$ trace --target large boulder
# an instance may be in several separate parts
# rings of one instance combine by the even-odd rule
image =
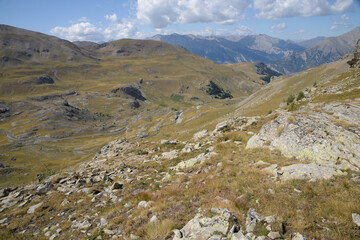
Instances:
[[[222,236],[226,236],[230,230],[235,228],[239,229],[238,226],[232,227],[238,223],[236,219],[227,209],[215,208],[211,208],[211,213],[215,216],[211,217],[205,217],[199,213],[191,220],[180,230],[174,231],[175,233],[173,240],[207,240],[211,238],[217,237],[218,235]]]
[[[360,107],[352,104],[334,103],[323,105],[318,111],[300,112],[293,113],[287,112],[281,113],[277,118],[262,126],[260,132],[248,140],[247,148],[256,148],[263,147],[280,150],[283,155],[309,161],[319,165],[333,168],[338,170],[347,169],[358,171],[360,167],[360,136],[356,133],[359,129],[360,117]]]

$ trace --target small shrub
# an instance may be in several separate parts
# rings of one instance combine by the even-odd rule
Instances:
[[[143,150],[139,150],[135,153],[138,155],[148,155],[148,152]]]
[[[257,236],[266,236],[268,235],[270,231],[266,229],[266,226],[262,224],[257,224],[254,229],[254,234]]]
[[[294,111],[298,109],[298,105],[295,104],[295,102],[293,102],[289,105],[288,110],[289,111]]]
[[[209,95],[213,96],[218,99],[222,99],[231,98],[229,99],[233,98],[233,97],[229,91],[225,91],[219,86],[212,81],[211,80],[207,86],[206,93]]]
[[[295,99],[296,98],[292,95],[290,95],[287,99],[286,101],[288,105],[289,104],[292,103]]]
[[[152,195],[149,191],[145,191],[140,193],[135,197],[140,201],[150,201],[152,199]]]
[[[170,99],[175,102],[180,102],[184,100],[184,96],[176,94],[172,94],[174,95],[171,95]]]
[[[280,136],[284,129],[284,126],[282,125],[280,125],[277,130],[277,136]]]
[[[298,101],[299,101],[305,97],[304,93],[302,92],[304,91],[300,91],[296,99]]]
[[[287,118],[287,122],[291,122],[296,121],[296,117],[295,116],[291,116]]]
[[[313,84],[313,87],[317,87],[317,83],[316,80]]]
[[[272,110],[270,109],[267,114],[268,114],[268,115],[272,113]]]
[[[171,234],[173,227],[174,229],[175,223],[171,220],[167,219],[163,220],[163,221],[155,223],[150,223],[145,227],[146,239],[150,239],[148,240],[155,239],[165,239]]]

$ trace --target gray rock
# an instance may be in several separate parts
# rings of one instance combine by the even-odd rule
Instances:
[[[315,164],[295,164],[290,166],[282,167],[278,172],[279,176],[282,181],[285,181],[293,179],[311,179],[315,180],[322,179],[330,179],[334,176],[339,175],[339,172],[335,171],[333,168],[324,166],[320,166]]]
[[[194,166],[198,163],[202,163],[208,159],[212,156],[216,154],[217,153],[212,152],[208,152],[206,153],[202,153],[197,156],[198,157],[193,158],[183,161],[179,162],[176,166],[172,167],[169,168],[169,170],[179,171],[184,169],[193,167]]]
[[[62,206],[66,206],[67,205],[71,203],[66,199],[64,199],[61,204]]]
[[[131,234],[130,237],[130,239],[140,239],[140,237],[133,234]]]
[[[108,222],[105,218],[101,218],[100,221],[100,226],[103,227],[107,226]]]
[[[221,234],[225,237],[231,226],[234,216],[226,209],[216,208],[212,208],[211,212],[216,215],[212,217],[203,217],[202,214],[198,214],[191,220],[179,231],[174,231],[175,235],[173,240],[185,239],[186,240],[206,240],[212,237],[217,237]]]
[[[214,235],[209,238],[207,239],[210,240],[221,240],[222,239],[222,235]]]
[[[256,209],[250,208],[248,211],[246,221],[246,232],[253,232],[256,225],[261,222],[265,220],[265,218],[261,215],[254,210]]]
[[[59,234],[55,233],[52,235],[51,236],[49,239],[50,240],[52,240],[58,237],[58,235]]]
[[[44,203],[42,202],[41,202],[37,204],[32,206],[28,209],[27,213],[30,214],[34,213],[36,210],[37,209]]]
[[[138,208],[146,208],[150,207],[149,203],[146,201],[140,201],[138,204]]]
[[[210,133],[207,132],[209,131],[205,129],[203,130],[202,130],[194,134],[193,137],[194,140],[197,141],[200,139],[204,138],[205,137]]]
[[[159,222],[159,220],[156,215],[153,215],[150,219],[150,223],[154,223]]]
[[[332,114],[336,115],[344,121],[346,125],[360,122],[360,107],[354,105],[338,103],[327,104],[318,111],[313,111],[309,113],[299,112],[294,113],[284,112],[280,114],[277,118],[262,126],[260,132],[249,139],[247,144],[247,148],[267,147],[267,148],[280,150],[285,156],[306,160],[319,165],[339,169],[349,169],[358,171],[360,167],[360,136],[350,131],[337,120]]]
[[[84,220],[83,222],[78,221],[73,224],[73,227],[80,229],[87,229],[91,227],[92,225],[88,220]]]
[[[281,237],[280,233],[278,232],[269,232],[268,237],[271,239],[277,239]]]
[[[8,188],[2,188],[4,189],[0,189],[0,198],[2,198],[8,196],[10,192],[10,189]]]
[[[270,223],[268,224],[275,222],[276,221],[276,217],[274,216],[269,216],[265,217],[264,221],[267,223]]]
[[[230,240],[248,240],[242,232],[238,232],[233,234],[232,235]]]
[[[36,193],[39,194],[44,194],[51,190],[53,186],[54,185],[50,182],[44,182],[46,183],[42,184],[37,188]]]
[[[292,240],[306,240],[305,236],[304,238],[300,233],[295,233],[295,234],[292,238]]]
[[[161,157],[164,159],[168,159],[170,160],[178,157],[178,152],[177,150],[173,150],[169,152],[165,152],[161,154]]]
[[[360,227],[360,215],[356,213],[352,213],[352,219],[355,224]]]
[[[219,133],[221,132],[229,126],[229,125],[228,121],[225,121],[218,123],[215,128],[213,132],[214,133]]]
[[[161,140],[160,144],[161,142],[161,145],[167,144],[176,145],[177,142],[176,141],[164,140],[165,139]]]

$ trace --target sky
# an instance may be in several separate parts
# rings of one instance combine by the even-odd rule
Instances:
[[[320,36],[330,37],[340,35],[360,26],[360,0],[70,0],[0,0],[0,23],[57,36],[72,41],[86,41],[103,42],[125,38],[146,38],[159,34],[190,34],[208,36],[218,35],[222,36],[264,34],[282,39],[299,40],[305,40]]]

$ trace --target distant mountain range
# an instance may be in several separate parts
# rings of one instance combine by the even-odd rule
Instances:
[[[246,62],[263,62],[267,64],[276,71],[287,74],[301,71],[340,59],[343,55],[352,53],[357,39],[360,39],[360,26],[347,33],[336,37],[324,38],[326,37],[320,37],[296,43],[292,41],[275,38],[263,34],[240,37],[231,36],[229,37],[219,37],[217,36],[209,37],[173,34],[169,35],[156,35],[150,39],[162,41],[184,47],[191,52],[214,61],[220,64]]]
[[[358,39],[360,39],[360,26],[351,31],[337,37],[332,37],[326,38],[320,41],[308,48],[304,51],[299,53],[293,54],[282,59],[269,64],[270,67],[280,72],[287,74],[301,71],[338,60],[345,55],[353,53],[355,48],[355,45]]]
[[[150,39],[152,39],[165,42],[184,47],[191,52],[214,61],[220,64],[244,62],[262,62],[269,63],[275,60],[279,60],[284,57],[296,53],[304,51],[305,48],[291,41],[287,41],[275,38],[265,35],[256,35],[241,37],[227,37],[229,38],[215,36],[213,37],[207,37],[191,35],[186,35],[172,34],[170,35],[156,35]]]

